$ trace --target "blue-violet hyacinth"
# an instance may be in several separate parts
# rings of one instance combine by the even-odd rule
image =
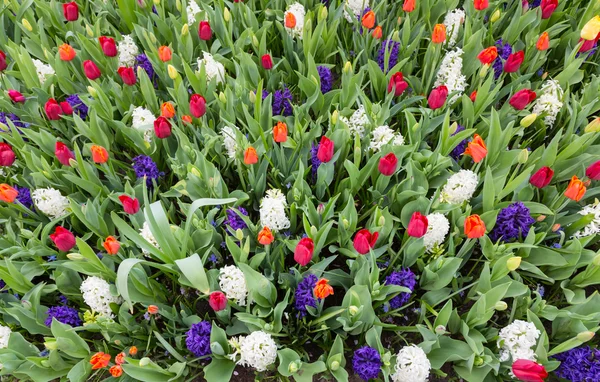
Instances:
[[[535,220],[531,217],[529,209],[521,202],[516,202],[501,210],[497,217],[496,224],[490,235],[493,241],[501,240],[508,242],[517,239],[522,236],[525,237],[528,233]]]
[[[28,127],[28,124],[22,122],[20,118],[16,115],[14,113],[10,113],[0,112],[0,123],[1,123],[10,128],[8,124],[8,120],[10,120],[17,129],[22,128]],[[1,128],[0,129],[1,132],[7,132]]]
[[[231,208],[226,210],[227,217],[226,224],[234,230],[247,228],[247,226],[243,219],[237,214],[235,210],[239,211],[243,215],[248,216],[248,212],[242,207],[235,208]]]
[[[380,372],[381,366],[381,356],[377,350],[368,346],[364,346],[355,351],[352,361],[353,371],[361,378],[365,381],[377,378]]]
[[[333,76],[331,71],[328,67],[324,66],[318,66],[317,69],[318,72],[320,77],[321,88],[321,92],[324,94],[328,92],[332,89],[333,81]]]
[[[149,188],[153,186],[152,180],[155,179],[156,180],[160,177],[164,175],[164,173],[159,171],[156,164],[150,156],[141,155],[133,158],[133,168],[138,179],[146,178],[146,183]]]
[[[311,148],[310,155],[311,153],[311,171],[313,183],[317,178],[317,173],[318,169],[322,162],[317,157],[319,145],[315,145],[313,144]]]
[[[292,100],[292,96],[291,92],[288,88],[284,86],[283,90],[277,90],[273,93],[272,102],[272,111],[273,115],[277,115],[290,116],[293,114]],[[267,90],[263,90],[262,97],[263,100],[268,97],[269,93]]]
[[[378,52],[377,61],[382,71],[386,72],[395,66],[398,62],[399,51],[400,47],[400,43],[392,40],[385,40],[382,45]],[[389,59],[386,71],[385,68],[386,48],[389,55]]]
[[[399,271],[395,271],[386,277],[385,285],[396,285],[405,287],[412,291],[413,291],[416,285],[416,278],[414,273],[408,268]],[[410,299],[411,293],[403,292],[392,298],[389,302],[391,309],[397,309],[403,306]]]
[[[469,140],[465,139],[459,143],[452,151],[450,154],[451,157],[457,161],[458,161],[464,152],[467,147],[468,143],[468,141]],[[452,135],[453,136],[459,133],[460,132],[465,130],[464,126],[460,125],[457,125],[457,127],[455,131]]]
[[[66,98],[66,102],[72,107],[74,113],[75,113],[83,120],[87,118],[89,109],[87,105],[80,99],[79,95],[75,94],[71,95]]]
[[[16,200],[18,201],[24,206],[30,209],[32,209],[34,204],[31,197],[30,189],[26,187],[21,187],[17,185],[13,186],[18,193]]]
[[[207,321],[202,321],[192,325],[190,329],[186,333],[186,345],[189,351],[193,353],[196,357],[200,357],[205,356],[211,353],[210,346],[210,336],[212,327],[211,322]]]
[[[560,366],[555,370],[557,376],[572,382],[585,382],[598,381],[600,374],[600,350],[589,346],[579,346],[581,347],[574,348],[562,353],[558,354],[552,357],[561,362]]]
[[[492,66],[494,70],[494,75],[496,79],[499,78],[503,71],[503,66],[504,68],[503,62],[509,57],[512,52],[512,47],[509,43],[505,43],[501,38],[496,42],[496,46],[498,50],[498,56],[494,62],[493,62]]]
[[[136,63],[135,62],[134,69],[137,74],[138,67],[139,67],[143,68],[146,72],[149,78],[154,81],[154,83],[156,87],[155,76],[155,72],[151,63],[147,56],[144,54],[139,54],[141,55],[137,55],[135,59]]]
[[[303,279],[298,285],[295,292],[295,307],[298,312],[298,317],[304,317],[307,313],[306,306],[310,306],[316,308],[317,304],[313,292],[318,280],[316,276],[312,274],[307,274]]]
[[[53,318],[62,323],[69,325],[73,327],[77,327],[82,325],[82,321],[79,317],[78,311],[76,309],[63,305],[59,306],[50,307],[47,312],[47,317],[44,323],[47,327],[51,326]]]

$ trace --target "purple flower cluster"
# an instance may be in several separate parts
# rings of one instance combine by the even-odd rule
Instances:
[[[9,119],[12,122],[15,127],[19,128],[23,128],[28,127],[28,124],[22,122],[20,118],[16,115],[14,113],[10,113],[0,112],[0,122],[10,128],[8,124]],[[5,131],[0,128],[0,131],[5,132]]]
[[[318,169],[322,162],[318,159],[317,155],[319,146],[318,144],[316,145],[313,144],[311,148],[310,155],[311,153],[311,164],[312,166],[311,169],[313,183],[317,178],[317,173]]]
[[[333,76],[331,71],[328,67],[324,66],[318,66],[317,69],[318,72],[320,77],[321,88],[321,92],[324,94],[328,92],[332,89],[333,81]]]
[[[502,240],[508,242],[517,239],[522,236],[526,236],[528,233],[535,220],[531,217],[529,209],[521,202],[516,202],[501,210],[497,217],[496,224],[490,235],[493,241]]]
[[[277,115],[290,116],[293,114],[292,99],[292,95],[290,90],[285,86],[284,86],[283,90],[277,90],[273,93],[272,104],[272,111],[273,115]],[[266,90],[263,90],[262,95],[263,100],[267,98],[270,93]]]
[[[33,203],[30,192],[30,189],[26,187],[21,187],[17,185],[13,186],[18,193],[16,200],[20,202],[21,204],[30,209],[32,209],[34,204]]]
[[[496,42],[496,46],[498,50],[498,56],[492,65],[494,72],[495,79],[499,78],[503,71],[503,63],[509,56],[512,52],[512,47],[509,43],[505,43],[501,38]]]
[[[375,349],[368,346],[364,346],[355,351],[352,361],[353,370],[357,375],[365,381],[377,378],[380,372],[382,363],[380,353]]]
[[[600,374],[600,350],[589,346],[581,346],[553,356],[555,359],[561,362],[561,364],[555,372],[557,376],[572,382],[585,382],[598,381]]]
[[[135,60],[136,62],[134,66],[134,70],[136,74],[139,67],[143,68],[146,72],[149,78],[155,82],[156,78],[155,77],[155,72],[151,63],[147,56],[145,54],[141,54],[137,56],[136,56]]]
[[[309,274],[303,278],[303,279],[298,285],[295,292],[295,307],[298,312],[298,317],[304,317],[307,313],[306,306],[310,306],[316,308],[317,304],[313,292],[318,280],[316,276],[312,274]]]
[[[386,277],[385,285],[396,285],[405,287],[413,291],[416,285],[416,281],[415,274],[408,268],[399,271],[395,271]],[[403,292],[392,298],[389,302],[391,309],[397,309],[403,306],[410,299],[411,293]]]
[[[141,155],[133,158],[133,168],[138,179],[146,177],[146,183],[149,188],[153,186],[152,180],[160,177],[164,175],[164,172],[160,172],[156,164],[150,156]]]
[[[75,309],[65,305],[59,306],[50,307],[47,312],[48,317],[46,319],[44,323],[47,327],[50,327],[53,319],[54,318],[61,323],[69,325],[73,327],[77,327],[82,325],[82,321],[79,317],[78,311]]]
[[[186,333],[186,345],[189,351],[193,353],[197,357],[207,356],[205,355],[211,354],[210,345],[210,336],[212,327],[211,322],[207,321],[202,321],[192,325],[190,329]]]
[[[451,157],[457,161],[458,161],[464,152],[467,147],[468,143],[468,139],[465,139],[459,143],[452,151],[450,154]],[[465,130],[464,126],[460,125],[457,125],[456,131],[451,135],[453,136],[460,132]]]
[[[248,212],[242,206],[237,208],[231,208],[226,210],[227,217],[226,224],[234,230],[247,228],[247,226],[243,219],[236,213],[236,209],[243,215],[248,216]]]
[[[532,9],[537,7],[540,6],[541,2],[541,0],[529,0],[529,8]]]
[[[395,66],[398,62],[400,43],[392,40],[385,40],[382,44],[381,48],[379,49],[378,54],[377,61],[382,71],[386,72],[388,71]],[[387,71],[385,69],[386,48],[389,55],[388,67]]]
[[[77,94],[72,94],[74,95],[71,95],[66,98],[66,102],[71,106],[73,110],[80,118],[84,120],[87,118],[89,109],[87,105],[83,102]]]

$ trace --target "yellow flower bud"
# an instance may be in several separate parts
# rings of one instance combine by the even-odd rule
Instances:
[[[177,0],[176,3],[176,8],[180,13],[182,9],[182,4],[180,0]]]
[[[528,160],[529,152],[527,149],[524,149],[519,153],[518,158],[518,163],[523,164],[525,164],[527,161]]]
[[[455,121],[450,127],[449,133],[451,134],[451,135],[455,133],[458,127],[458,125]]]
[[[254,34],[252,37],[252,43],[255,47],[259,47],[259,42],[256,36]]]
[[[178,73],[176,68],[173,65],[169,64],[167,70],[168,70],[168,74],[170,78],[174,80],[175,79],[178,77]]]
[[[33,28],[29,21],[25,18],[23,18],[22,21],[22,23],[25,29],[27,29],[30,33],[33,29]]]
[[[312,237],[316,237],[318,233],[318,230],[314,225],[310,227],[310,233]]]
[[[548,76],[548,72],[544,72],[544,73],[541,78],[543,79],[541,80],[545,80],[547,77]]]
[[[378,225],[380,226],[384,226],[385,222],[385,216],[381,216],[378,220]]]
[[[256,93],[254,91],[250,91],[249,94],[249,100],[251,103],[255,103],[256,101]]]
[[[339,369],[340,365],[341,364],[337,361],[333,361],[330,366],[330,370],[335,371]]]
[[[392,36],[392,40],[398,42],[400,41],[400,36],[398,31],[397,30],[393,32]]]
[[[153,0],[153,2],[155,5],[159,5],[160,4],[160,0]]]
[[[519,268],[522,258],[517,256],[518,257],[513,257],[507,260],[507,267],[510,271],[514,271]]]
[[[352,65],[351,62],[347,61],[344,66],[343,68],[343,72],[345,73],[349,73],[353,71]]]
[[[86,32],[89,37],[94,37],[94,33],[92,29],[89,25],[86,25]]]
[[[181,30],[181,34],[182,36],[186,36],[189,32],[189,26],[187,23],[183,25]]]
[[[360,310],[357,306],[353,305],[348,308],[350,316],[354,316],[359,313],[359,309]]]
[[[299,368],[297,362],[291,362],[288,367],[288,368],[289,373],[293,373],[292,374],[297,372]]]
[[[319,21],[326,20],[328,16],[328,10],[326,6],[322,6],[322,7],[319,13]]]
[[[599,254],[595,256],[592,261],[592,264],[596,266],[600,266],[600,254]]]
[[[58,346],[56,341],[52,340],[51,341],[45,342],[44,343],[45,348],[49,350],[56,350]]]
[[[339,115],[338,110],[334,110],[334,111],[331,116],[331,124],[335,125],[337,123],[338,117]]]
[[[231,14],[228,8],[226,6],[224,9],[223,17],[225,22],[229,22],[231,19]]]
[[[528,127],[535,122],[537,118],[537,114],[536,113],[532,113],[528,115],[521,120],[520,125],[525,128],[526,127]]]
[[[69,260],[77,261],[85,259],[83,255],[76,253],[70,253],[72,254],[67,254],[67,258],[71,259]]]
[[[146,357],[144,357],[140,360],[139,365],[140,367],[144,367],[148,365],[152,362],[150,358]]]
[[[236,238],[240,241],[244,238],[244,234],[242,230],[241,229],[237,229],[235,233]]]
[[[149,37],[152,43],[155,44],[156,44],[157,40],[154,34],[153,33],[149,33]]]
[[[95,88],[91,86],[88,86],[87,89],[88,93],[94,98],[98,97],[97,96],[97,92]]]
[[[223,104],[227,103],[227,99],[226,95],[222,92],[220,92],[219,95],[219,99]]]
[[[479,74],[480,76],[480,78],[484,78],[486,75],[490,66],[489,64],[484,64],[481,69]]]
[[[503,311],[507,309],[508,307],[507,303],[503,301],[499,301],[495,304],[494,309],[498,311]]]
[[[581,31],[580,37],[585,40],[594,40],[600,31],[600,16],[596,15],[585,24]]]
[[[201,174],[197,168],[193,167],[192,167],[190,171],[194,176],[201,177]]]
[[[585,127],[584,131],[585,133],[600,132],[600,117],[596,117]]]
[[[595,335],[595,333],[590,331],[585,331],[577,334],[577,339],[582,342],[587,342],[591,340]]]
[[[499,20],[501,15],[501,13],[499,9],[497,9],[492,15],[490,18],[490,21],[493,23]]]

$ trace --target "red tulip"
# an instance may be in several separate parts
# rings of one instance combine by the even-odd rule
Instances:
[[[416,4],[416,0],[404,0],[403,7],[403,11],[407,12],[411,13],[410,12],[414,11]]]
[[[16,156],[12,148],[9,144],[2,142],[0,142],[0,166],[2,166],[6,167],[10,166],[14,163]]]
[[[445,85],[441,85],[436,88],[432,90],[429,96],[428,101],[429,108],[433,110],[437,109],[442,107],[446,101],[448,94],[448,90]]]
[[[522,110],[533,101],[536,99],[536,93],[529,89],[522,89],[516,93],[510,98],[509,103],[512,107],[518,110]]]
[[[554,12],[558,5],[558,0],[542,0],[541,3],[540,8],[542,11],[542,19],[546,19],[550,18],[553,12]]]
[[[306,266],[311,260],[313,256],[314,250],[314,243],[312,239],[308,238],[302,238],[298,243],[295,249],[294,254],[294,260],[302,266]]]
[[[428,221],[427,217],[423,215],[419,212],[414,212],[408,225],[407,232],[409,236],[419,238],[423,236],[427,231],[428,225]]]
[[[131,86],[135,85],[136,81],[136,76],[134,71],[133,68],[127,67],[120,67],[117,72],[120,76],[123,82],[127,85]]]
[[[193,116],[197,118],[201,118],[206,112],[206,102],[205,98],[201,95],[197,94],[193,94],[190,99],[190,111]]]
[[[209,304],[214,311],[219,311],[224,310],[227,306],[227,299],[224,293],[220,291],[215,291],[210,294],[209,299]]]
[[[586,176],[591,179],[594,180],[600,180],[600,161],[597,161],[589,166],[586,170]]]
[[[101,72],[97,66],[94,62],[90,60],[87,60],[83,62],[83,64],[84,72],[87,78],[91,80],[95,80],[101,76]]]
[[[379,234],[378,232],[371,233],[368,229],[362,229],[356,233],[354,238],[353,245],[357,252],[363,255],[369,252],[375,245],[378,238]]]
[[[16,103],[24,103],[26,99],[25,98],[21,93],[16,90],[12,89],[10,89],[9,91],[8,89],[8,94],[12,101]]]
[[[161,116],[154,121],[154,129],[156,136],[160,139],[168,138],[171,134],[171,125],[165,117]]]
[[[476,100],[477,94],[477,90],[474,90],[470,95],[469,97],[472,102],[475,102]]]
[[[497,49],[494,45],[485,49],[479,53],[477,57],[483,65],[490,64],[497,58],[498,54]]]
[[[140,207],[139,202],[137,198],[132,198],[126,195],[122,195],[118,197],[123,206],[124,212],[128,214],[135,214],[139,211]]]
[[[104,54],[105,55],[109,57],[115,57],[118,53],[116,44],[114,39],[115,38],[102,36],[98,38],[99,42],[99,43]]]
[[[63,101],[59,104],[61,108],[63,114],[68,115],[72,115],[73,113],[73,109],[71,105],[67,102],[65,101]]]
[[[70,250],[75,246],[76,242],[75,236],[68,230],[60,226],[57,226],[53,234],[49,235],[55,246],[61,251],[66,252]]]
[[[395,72],[390,79],[387,90],[389,94],[393,91],[395,97],[399,96],[408,88],[408,84],[407,82],[403,80],[403,74],[400,72]]]
[[[273,62],[271,56],[268,54],[266,54],[261,57],[261,62],[264,69],[268,70],[272,69],[273,66]]]
[[[330,162],[332,158],[334,153],[334,142],[325,136],[322,136],[319,144],[317,153],[317,157],[321,162],[325,163]]]
[[[551,168],[547,167],[542,167],[534,174],[530,178],[530,182],[533,186],[541,189],[547,186],[551,181],[555,172]]]
[[[76,21],[78,18],[78,7],[77,2],[73,1],[68,3],[63,4],[63,12],[64,18],[68,21]]]
[[[59,120],[62,113],[62,109],[61,107],[55,99],[51,98],[46,103],[44,107],[45,111],[46,114],[49,120]]]
[[[378,169],[381,174],[385,176],[392,176],[395,172],[397,167],[398,159],[393,153],[389,153],[380,159]]]
[[[199,25],[198,33],[201,40],[205,40],[206,41],[211,39],[212,35],[212,31],[210,25],[208,21],[201,21]]]
[[[3,51],[0,50],[0,72],[5,70],[7,68],[7,64],[6,55]]]
[[[508,73],[512,73],[517,71],[520,67],[524,60],[524,53],[522,50],[515,53],[510,54],[505,63],[504,67],[504,71]]]
[[[544,367],[544,366],[532,361],[524,359],[519,359],[512,363],[512,371],[515,376],[522,381],[527,382],[543,382],[546,377],[547,379],[548,374]]]
[[[67,166],[71,166],[70,161],[71,159],[75,159],[75,157],[73,153],[64,143],[60,142],[56,142],[55,147],[55,155],[58,160],[62,165]]]
[[[474,8],[479,11],[487,9],[489,5],[489,0],[474,0]]]
[[[598,35],[594,38],[596,39],[589,40],[585,40],[581,38],[579,39],[579,43],[583,42],[582,46],[580,47],[579,52],[586,52],[592,49],[596,46],[596,44],[600,39],[600,33],[598,33]]]

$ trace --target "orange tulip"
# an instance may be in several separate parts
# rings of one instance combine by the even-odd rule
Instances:
[[[158,55],[160,60],[164,62],[166,62],[170,61],[172,57],[172,53],[169,47],[167,46],[162,46],[158,48]]]
[[[258,161],[258,156],[256,150],[252,147],[248,147],[250,148],[247,148],[244,154],[244,163],[247,165],[252,165],[257,163]]]
[[[291,29],[295,27],[296,25],[296,19],[295,15],[291,12],[287,12],[285,15],[285,27]]]
[[[375,13],[371,10],[370,10],[364,14],[361,21],[363,27],[370,29],[374,27],[375,25]]]
[[[571,179],[569,184],[565,192],[566,197],[573,200],[577,202],[582,199],[586,191],[586,186],[577,176],[573,176]]]
[[[123,373],[123,370],[121,366],[119,365],[113,365],[109,370],[110,374],[115,378],[116,378],[120,377]]]
[[[101,146],[97,145],[92,145],[91,148],[92,158],[94,162],[98,164],[102,164],[107,162],[109,158],[109,155],[106,149]]]
[[[261,245],[269,245],[274,241],[274,237],[271,231],[268,227],[265,226],[258,234],[258,240]]]
[[[112,236],[108,236],[103,243],[103,246],[109,255],[116,255],[118,252],[120,248],[120,244],[116,238]]]
[[[287,137],[288,131],[287,126],[285,122],[278,122],[274,128],[273,129],[273,133],[274,141],[278,143],[286,142],[287,141]]]
[[[70,45],[65,43],[65,44],[60,45],[58,49],[59,53],[59,56],[62,61],[70,61],[74,59],[76,55],[75,51]]]
[[[437,44],[445,42],[446,38],[446,26],[443,24],[436,24],[433,30],[432,35],[432,43]]]
[[[477,57],[483,65],[484,64],[490,64],[497,58],[498,54],[497,48],[494,46],[492,46],[485,49],[479,53]]]
[[[131,346],[128,352],[129,354],[130,355],[135,356],[137,354],[138,350],[136,346]]]
[[[120,352],[115,358],[115,362],[117,365],[121,365],[121,364],[125,363],[125,356],[126,356],[124,352]]]
[[[149,305],[147,311],[149,314],[154,315],[158,313],[159,312],[159,308],[155,305]]]
[[[8,203],[13,203],[14,201],[18,195],[18,191],[9,185],[7,184],[0,184],[0,200],[1,200]]]
[[[416,4],[416,0],[404,0],[403,7],[403,11],[411,13],[409,12],[411,12],[415,10]]]
[[[486,230],[485,224],[482,220],[479,215],[475,214],[466,218],[464,224],[464,231],[468,238],[472,239],[481,237],[485,234]]]
[[[188,115],[183,115],[181,118],[183,122],[190,124],[192,123],[192,117]]]
[[[317,283],[315,287],[314,288],[314,295],[319,299],[323,299],[329,296],[330,295],[334,294],[332,286],[328,284],[328,280],[324,278],[321,278]]]
[[[376,39],[381,39],[383,34],[381,26],[377,26],[373,29],[372,33],[372,37]]]
[[[536,44],[536,48],[541,51],[544,51],[548,49],[549,47],[549,36],[547,32],[544,32],[539,38]]]
[[[173,118],[175,115],[175,110],[173,104],[172,104],[169,102],[164,102],[161,106],[161,116],[165,117],[166,118]]]
[[[90,364],[92,365],[92,369],[95,370],[100,369],[105,367],[109,364],[111,356],[110,355],[103,352],[98,352],[92,356],[90,360]]]
[[[486,145],[482,138],[478,134],[474,134],[474,137],[472,141],[468,143],[467,148],[464,152],[464,155],[470,155],[475,163],[479,163],[484,159],[487,154],[487,150]]]

